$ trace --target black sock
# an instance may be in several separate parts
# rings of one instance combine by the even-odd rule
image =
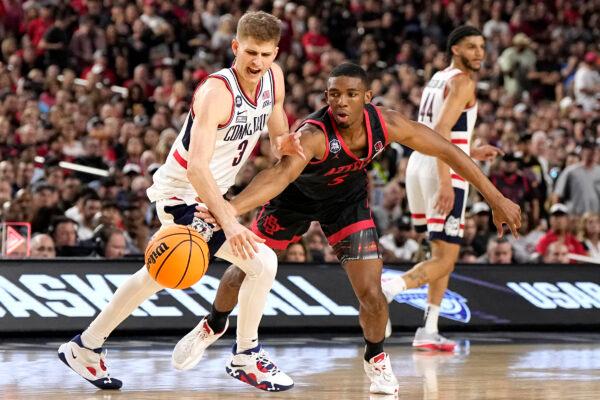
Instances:
[[[381,342],[373,343],[369,341],[365,338],[366,348],[364,355],[364,357],[365,361],[369,362],[371,358],[372,358],[383,352],[383,346],[384,340],[379,341]]]
[[[217,310],[213,303],[210,314],[207,316],[207,320],[208,324],[214,333],[219,333],[223,331],[225,327],[228,317],[232,310],[222,312]]]

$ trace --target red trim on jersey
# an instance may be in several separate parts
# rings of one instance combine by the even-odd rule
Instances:
[[[419,219],[425,218],[426,216],[426,214],[421,214],[413,213],[411,214],[412,218]]]
[[[456,144],[468,144],[468,139],[451,139],[451,143]]]
[[[428,224],[443,224],[445,223],[445,219],[441,218],[428,218],[427,221]]]
[[[388,131],[386,123],[379,108],[379,107],[376,106],[374,107],[377,112],[378,116],[382,126],[385,140],[385,144],[386,146],[389,144]]]
[[[363,161],[356,156],[348,147],[345,142],[341,134],[340,134],[330,107],[329,106],[328,113],[337,138],[341,145],[347,155],[357,161]],[[372,142],[372,134],[368,112],[364,109],[363,111],[365,116],[365,123],[367,128],[368,150],[368,155],[364,160],[371,159],[373,147]]]
[[[454,179],[461,181],[465,181],[466,180],[459,175],[457,174],[451,174],[451,178]]]
[[[181,155],[178,151],[179,150],[175,150],[175,151],[173,154],[173,156],[178,163],[184,168],[187,169],[187,162]]]
[[[354,223],[343,228],[337,232],[327,237],[328,241],[332,246],[336,244],[348,236],[354,233],[367,229],[375,227],[375,222],[371,219],[365,220]]]
[[[329,141],[327,135],[327,131],[324,124],[320,121],[312,119],[309,119],[304,121],[303,125],[307,123],[313,124],[319,126],[325,136],[326,143],[326,147],[325,152],[322,158],[322,159],[315,161],[310,161],[309,164],[315,165],[324,162],[327,158],[329,154]]]
[[[225,77],[218,75],[212,75],[206,78],[215,78],[223,81],[225,84],[231,95],[232,99],[232,103],[231,108],[230,115],[226,123],[224,124],[219,124],[217,129],[221,129],[226,126],[230,124],[233,118],[235,107],[235,97],[232,89],[228,81]],[[192,117],[194,117],[193,111],[193,107],[192,110]]]
[[[229,69],[231,69],[242,94],[246,100],[255,107],[257,107],[258,99],[260,93],[262,88],[262,75],[256,88],[254,96],[255,96],[254,100],[250,99],[250,97],[245,93],[244,88],[241,86],[237,73],[235,66]]]

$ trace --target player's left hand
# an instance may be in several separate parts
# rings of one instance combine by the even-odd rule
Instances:
[[[217,222],[215,218],[209,210],[203,205],[197,205],[196,210],[193,216],[201,219],[207,223],[208,223],[214,226],[212,231],[217,231],[221,229],[220,225]]]
[[[482,145],[475,148],[471,149],[471,157],[476,160],[481,161],[493,161],[496,157],[505,155],[501,149],[491,145],[487,145]]]
[[[306,159],[304,154],[303,149],[300,143],[301,132],[294,132],[292,133],[279,135],[276,139],[275,145],[276,153],[281,157],[285,155],[297,155],[303,158],[301,159]]]
[[[490,204],[492,209],[494,225],[497,227],[498,237],[503,237],[503,224],[507,224],[512,234],[515,238],[519,237],[518,229],[521,227],[521,210],[519,206],[507,198],[503,196],[496,204]]]

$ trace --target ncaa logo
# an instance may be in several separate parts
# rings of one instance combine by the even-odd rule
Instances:
[[[467,304],[467,299],[455,292],[446,289],[440,308],[440,316],[456,321],[464,323],[468,323],[471,318],[471,312]],[[409,289],[397,295],[394,300],[400,303],[405,303],[413,307],[423,310],[427,309],[427,297],[428,285],[417,289]],[[382,282],[404,273],[399,271],[384,269],[382,276]]]
[[[236,107],[240,107],[242,104],[242,99],[240,95],[238,95],[237,97],[236,95],[235,101],[235,105]]]
[[[334,139],[329,142],[330,152],[335,154],[339,152],[341,150],[341,146],[340,142],[336,139]]]

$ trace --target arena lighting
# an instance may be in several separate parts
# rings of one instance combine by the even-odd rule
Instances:
[[[61,161],[57,164],[62,168],[76,171],[90,174],[105,177],[109,177],[109,171],[97,168],[82,165],[64,161]],[[37,156],[33,159],[36,163],[43,164],[45,160],[43,157]]]

